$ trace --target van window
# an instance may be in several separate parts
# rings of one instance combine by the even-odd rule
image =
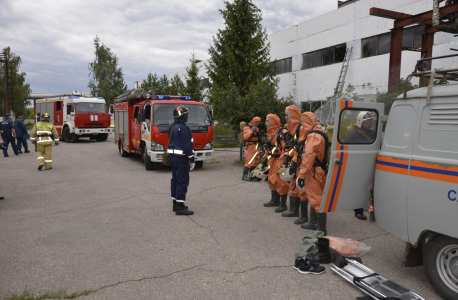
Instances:
[[[56,101],[56,111],[59,112],[61,111],[62,107],[62,101]]]
[[[139,124],[139,107],[137,107],[139,106],[135,107],[134,116],[134,122],[135,124]]]
[[[146,105],[145,107],[144,114],[145,122],[147,123],[148,129],[149,130],[150,130],[151,122],[151,107],[150,105]]]
[[[412,137],[412,128],[414,124],[413,120],[416,119],[414,106],[410,105],[397,105],[393,106],[390,112],[389,117],[385,131],[386,135],[385,134],[384,142],[387,146],[399,148],[406,148],[410,145]]]
[[[340,118],[338,138],[340,144],[372,144],[376,140],[377,134],[378,115],[377,111],[371,110],[350,109],[346,109],[341,112]]]

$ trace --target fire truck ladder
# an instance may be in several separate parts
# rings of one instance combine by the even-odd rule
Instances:
[[[336,87],[335,91],[340,94],[343,90],[345,82],[345,79],[348,69],[351,56],[353,47],[346,49],[346,53],[344,58],[342,68],[339,77]]]

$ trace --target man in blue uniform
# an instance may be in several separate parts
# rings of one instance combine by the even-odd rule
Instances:
[[[25,149],[25,153],[29,153],[27,141],[23,136],[28,134],[26,126],[25,126],[23,121],[24,117],[24,113],[19,113],[14,123],[14,126],[16,134],[17,144],[19,154],[23,153],[21,149],[22,149],[22,145],[23,145]]]
[[[173,209],[176,213],[176,215],[193,215],[193,211],[188,210],[188,207],[184,205],[186,198],[187,188],[189,184],[189,171],[194,169],[195,165],[195,159],[194,155],[192,134],[190,130],[186,125],[188,114],[188,109],[182,105],[178,105],[174,107],[173,116],[175,120],[171,125],[169,132],[170,141],[167,152],[170,156],[170,161],[172,165],[171,194],[173,202]]]
[[[11,120],[10,115],[9,113],[5,114],[5,119],[2,123],[3,135],[3,147],[4,147],[3,151],[4,157],[9,157],[8,153],[7,152],[9,143],[11,143],[13,150],[13,151],[17,156],[19,154],[16,146],[15,139],[16,134],[13,123]]]

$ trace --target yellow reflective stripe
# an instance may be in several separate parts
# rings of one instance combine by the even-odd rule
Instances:
[[[52,160],[45,160],[45,162],[52,162]]]
[[[44,157],[37,157],[37,159],[44,159]]]
[[[46,132],[47,132],[51,131],[53,126],[52,125],[40,124],[38,122],[37,126],[37,130],[41,129],[42,130],[46,130]]]
[[[255,154],[249,162],[248,164],[251,164],[254,159],[257,155],[259,153],[255,153]]]
[[[256,149],[258,149],[258,145],[260,144],[256,144],[255,150]]]
[[[294,147],[293,150],[292,148],[288,154],[290,155],[294,150]]]

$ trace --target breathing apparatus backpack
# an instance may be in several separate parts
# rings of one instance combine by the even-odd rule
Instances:
[[[246,142],[243,136],[243,131],[246,126],[246,122],[242,122],[244,121],[240,122],[240,124],[239,124],[241,132],[240,133],[240,141],[243,145]]]
[[[315,162],[313,166],[314,168],[319,167],[321,167],[325,173],[326,176],[328,174],[329,160],[330,153],[330,149],[332,138],[332,127],[329,131],[331,132],[331,141],[329,141],[329,139],[328,135],[324,132],[317,130],[313,130],[308,134],[315,133],[320,135],[324,138],[325,144],[325,148],[323,160],[320,161],[316,156],[315,158]]]

